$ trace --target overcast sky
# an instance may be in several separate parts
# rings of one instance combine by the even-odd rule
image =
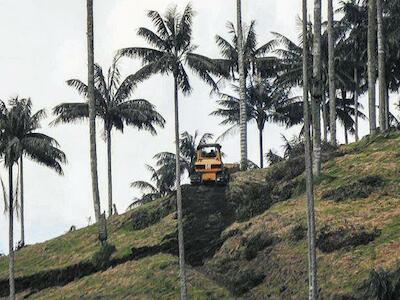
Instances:
[[[45,107],[49,117],[43,122],[42,131],[57,139],[68,158],[68,165],[64,166],[65,175],[61,177],[50,170],[25,160],[25,194],[26,238],[28,243],[40,242],[66,232],[71,225],[79,227],[87,225],[87,218],[93,215],[89,166],[88,123],[64,125],[53,127],[47,126],[53,119],[50,109],[61,102],[83,100],[76,92],[65,84],[66,79],[77,78],[86,81],[86,1],[80,0],[0,0],[0,39],[2,43],[0,50],[0,98],[6,100],[13,96],[31,97],[34,104],[34,111]],[[155,136],[129,128],[123,133],[113,132],[113,168],[114,200],[120,213],[124,212],[134,196],[139,194],[129,187],[129,183],[135,180],[147,180],[149,176],[143,164],[153,164],[152,156],[161,151],[173,151],[173,81],[171,77],[156,76],[139,86],[133,98],[144,98],[152,102],[167,121],[166,127]],[[116,51],[124,47],[145,45],[144,41],[136,36],[137,27],[152,26],[145,14],[149,9],[164,12],[169,5],[176,3],[181,11],[188,1],[170,1],[156,0],[137,1],[133,0],[95,0],[95,61],[107,70]],[[249,0],[243,1],[243,18],[245,23],[256,20],[259,43],[267,42],[271,37],[270,31],[277,31],[297,41],[298,31],[296,20],[301,8],[301,0]],[[227,37],[226,21],[236,19],[235,0],[194,0],[192,4],[197,13],[194,22],[194,43],[199,46],[196,52],[213,57],[220,56],[214,41],[216,33]],[[180,98],[180,116],[181,130],[193,133],[197,128],[201,133],[210,132],[217,136],[227,129],[217,125],[221,120],[208,115],[216,108],[215,98],[210,98],[208,87],[192,75],[192,84],[194,88],[192,95]],[[101,137],[101,123],[98,123],[98,160],[102,209],[106,211],[106,153],[105,144]],[[268,124],[265,130],[265,152],[272,148],[281,152],[281,133],[290,136],[298,133],[298,129],[287,130],[279,126]],[[227,161],[236,162],[239,158],[239,135],[224,140],[223,146]],[[258,163],[258,140],[255,125],[249,125],[249,158]],[[6,252],[8,237],[8,223],[6,215],[0,214],[0,252]],[[141,66],[137,61],[122,59],[121,66],[123,76],[135,72]],[[15,226],[15,241],[19,240],[19,222]],[[338,131],[339,137],[342,141],[343,131],[341,127]],[[1,169],[3,180],[7,180],[6,173]],[[362,123],[362,133],[366,133],[366,125]],[[0,211],[4,206],[0,201]]]

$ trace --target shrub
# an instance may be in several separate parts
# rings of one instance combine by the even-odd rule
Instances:
[[[298,224],[293,227],[290,234],[290,239],[296,242],[297,242],[304,239],[306,237],[307,233],[307,228],[301,224]]]
[[[254,287],[258,286],[264,280],[265,276],[261,271],[257,271],[253,269],[245,269],[243,270],[239,270],[233,274],[232,275],[232,280],[230,286],[230,288],[233,294],[237,296],[241,296],[249,291]]]
[[[376,229],[369,231],[362,227],[358,229],[354,228],[342,228],[335,230],[330,230],[329,227],[324,227],[318,235],[316,244],[319,249],[323,252],[328,253],[344,248],[352,247],[356,247],[362,245],[366,245],[371,242],[375,240],[376,237],[380,235],[380,231]]]
[[[105,245],[102,245],[100,249],[96,252],[94,254],[92,257],[92,261],[93,265],[99,268],[107,267],[109,265],[112,254],[116,251],[116,247],[114,245],[106,243]]]
[[[249,184],[239,186],[235,185],[231,186],[227,194],[227,200],[232,206],[235,213],[235,218],[240,221],[245,221],[253,217],[262,213],[266,210],[272,205],[272,201],[270,193],[270,184],[251,183],[247,183]]]
[[[248,239],[244,239],[243,238],[242,243],[245,247],[244,253],[244,257],[248,260],[252,260],[253,259],[257,256],[258,252],[270,246],[274,243],[274,238],[265,232],[260,232],[255,235],[251,237]]]
[[[150,206],[141,208],[135,212],[131,216],[131,222],[133,230],[141,230],[146,228],[157,223],[166,216],[173,210],[173,206],[171,201],[168,197],[168,199],[162,201],[156,206]]]
[[[330,190],[323,193],[322,198],[326,200],[332,200],[338,202],[344,201],[349,199],[366,198],[380,187],[384,185],[383,179],[379,176],[366,176],[356,181],[346,185],[341,186],[335,189]]]
[[[371,270],[368,279],[358,288],[359,295],[358,299],[368,299],[385,300],[400,299],[400,268],[396,270],[391,272],[382,269],[380,270]]]

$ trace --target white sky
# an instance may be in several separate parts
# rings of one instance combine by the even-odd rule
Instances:
[[[43,124],[43,131],[57,139],[68,157],[68,165],[64,166],[65,176],[59,177],[52,171],[25,160],[25,194],[26,238],[28,243],[39,242],[64,233],[71,225],[86,226],[88,216],[93,215],[89,167],[88,128],[87,123],[49,127],[48,123],[52,121],[51,108],[64,101],[82,101],[79,95],[65,84],[66,79],[77,78],[86,81],[86,0],[28,0],[22,1],[0,0],[0,38],[2,42],[0,49],[0,98],[6,100],[17,95],[32,98],[35,110],[46,107],[49,117]],[[167,120],[167,126],[154,137],[147,133],[128,128],[124,134],[114,132],[113,143],[113,166],[114,200],[121,214],[130,203],[135,194],[128,184],[135,180],[148,180],[148,174],[144,167],[144,163],[153,164],[152,156],[161,151],[173,151],[173,78],[156,76],[139,86],[133,97],[149,99]],[[147,10],[165,11],[172,1],[154,0],[141,1],[127,0],[95,0],[95,61],[107,70],[116,51],[123,47],[145,45],[144,41],[136,36],[137,27],[152,26],[146,16]],[[270,31],[277,31],[297,41],[298,33],[296,18],[301,12],[301,0],[249,0],[243,1],[243,19],[247,24],[254,18],[257,22],[257,31],[260,44],[271,39]],[[227,37],[226,21],[235,20],[236,0],[196,0],[191,2],[197,13],[194,22],[194,43],[200,46],[196,52],[213,57],[220,56],[214,41],[216,33]],[[201,133],[211,132],[219,136],[226,128],[217,125],[221,120],[208,115],[216,108],[215,99],[210,98],[208,87],[192,75],[193,95],[180,99],[180,113],[181,131],[193,132],[198,128]],[[106,210],[107,195],[106,176],[106,146],[100,136],[101,126],[98,126],[98,158],[102,209]],[[299,132],[295,129],[290,130],[277,126],[268,124],[265,129],[265,153],[271,148],[280,151],[281,140],[280,133],[290,136]],[[227,155],[226,161],[237,161],[239,157],[239,135],[227,139],[222,144]],[[249,158],[258,163],[258,139],[256,126],[249,126]],[[8,249],[8,221],[6,215],[0,214],[0,254]],[[127,75],[137,70],[140,65],[132,60],[124,59],[121,66],[123,74]],[[15,240],[19,241],[19,223],[15,223]],[[181,10],[188,1],[175,0]],[[343,129],[338,129],[339,139],[343,140]],[[2,179],[7,180],[6,172],[1,168]],[[367,126],[363,122],[361,132],[366,133]],[[0,201],[1,212],[4,207]]]

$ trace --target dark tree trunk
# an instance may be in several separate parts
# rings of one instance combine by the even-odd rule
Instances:
[[[20,174],[19,172],[20,180],[20,216],[21,236],[21,246],[23,247],[25,244],[25,235],[24,216],[24,188],[23,163],[23,157],[21,154],[20,161]]]
[[[346,126],[344,126],[344,130],[345,144],[347,145],[349,143],[348,136],[348,128],[347,130]]]
[[[309,299],[314,300],[318,299],[317,274],[316,243],[315,217],[314,200],[314,194],[311,149],[310,124],[310,120],[308,98],[309,83],[308,74],[308,64],[307,60],[308,54],[308,45],[307,38],[303,38],[303,93],[304,121],[305,153],[306,179],[307,201],[307,216],[308,238],[308,257],[309,267],[308,271],[309,275]],[[307,0],[303,0],[303,37],[307,37]]]
[[[14,212],[13,201],[13,166],[8,166],[9,175],[9,230],[9,282],[10,296],[10,300],[15,300],[15,283],[14,256],[14,241],[13,236],[14,232],[13,223]]]
[[[259,142],[260,158],[260,168],[264,168],[264,156],[263,152],[264,154],[263,147],[263,129],[259,129]]]
[[[358,89],[359,83],[357,65],[354,69],[354,79],[355,85],[354,94],[354,98],[355,116],[355,139],[357,143],[359,140],[359,123],[358,112],[359,102],[358,104],[359,94]]]
[[[108,215],[110,218],[113,214],[113,205],[112,186],[112,149],[111,134],[111,130],[107,129],[107,153],[108,173]]]

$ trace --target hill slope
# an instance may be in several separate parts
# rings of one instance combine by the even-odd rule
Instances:
[[[304,161],[300,158],[278,164],[268,169],[250,171],[236,174],[228,187],[183,187],[187,260],[189,264],[189,294],[192,299],[307,299],[307,271],[306,218],[303,171]],[[318,241],[318,277],[322,299],[399,299],[400,289],[400,160],[400,135],[393,132],[389,135],[363,139],[360,143],[342,147],[337,152],[326,154],[331,158],[323,165],[323,175],[316,182],[316,206]],[[109,242],[117,247],[107,264],[98,264],[94,258],[99,247],[96,242],[96,228],[92,226],[65,235],[53,240],[24,248],[16,253],[17,289],[20,297],[39,299],[73,299],[81,297],[88,299],[174,299],[178,298],[176,223],[174,216],[174,195],[154,202],[111,219],[109,223]],[[7,258],[0,258],[0,297],[7,296]],[[379,286],[385,284],[388,290],[373,298],[373,293],[380,292]],[[371,282],[375,284],[371,290],[366,287]]]

